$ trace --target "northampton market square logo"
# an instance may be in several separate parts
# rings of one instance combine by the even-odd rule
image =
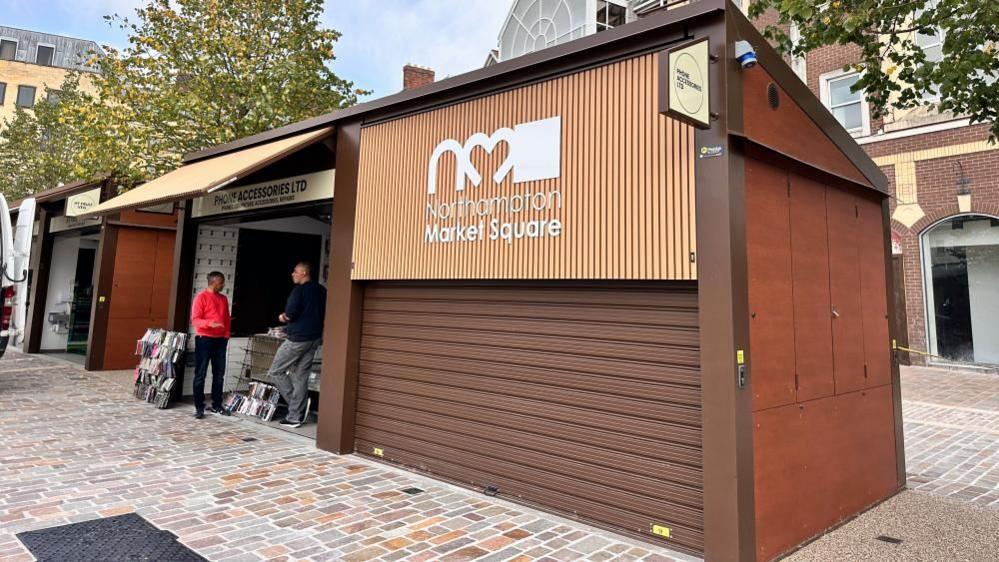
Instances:
[[[436,146],[429,160],[427,178],[427,194],[432,195],[436,194],[439,161],[447,153],[453,153],[457,160],[454,188],[459,192],[464,191],[467,180],[477,187],[481,185],[482,176],[470,160],[474,148],[481,147],[490,155],[501,142],[506,142],[509,147],[508,155],[492,178],[497,184],[502,182],[512,170],[514,183],[520,183],[559,178],[561,168],[561,116],[516,125],[512,128],[507,127],[501,128],[489,135],[480,132],[472,135],[463,144],[454,139],[446,139]]]
[[[472,243],[488,241],[500,241],[510,244],[522,239],[555,238],[562,235],[563,227],[559,214],[562,207],[562,193],[558,187],[539,192],[516,190],[498,195],[478,198],[463,196],[467,182],[479,187],[484,179],[471,161],[471,154],[478,147],[491,155],[502,141],[509,145],[508,154],[491,179],[500,185],[511,173],[515,184],[560,178],[561,169],[561,116],[501,128],[488,135],[480,132],[472,134],[463,144],[454,139],[443,140],[434,150],[428,163],[426,220],[424,239],[425,243]],[[456,197],[436,198],[439,160],[449,152],[456,157],[454,184]]]

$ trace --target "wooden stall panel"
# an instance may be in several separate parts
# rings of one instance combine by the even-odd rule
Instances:
[[[845,155],[777,83],[765,68],[758,68],[740,75],[743,84],[744,120],[744,133],[752,140],[832,173],[867,185],[870,181]],[[774,109],[769,103],[768,88],[772,85],[777,86],[780,104]]]
[[[864,344],[863,311],[861,301],[861,280],[859,258],[859,224],[857,199],[850,193],[842,189],[830,188],[826,192],[831,302],[835,390],[840,394],[866,387]]]
[[[832,323],[830,309],[829,252],[826,218],[826,189],[824,185],[791,173],[790,180],[791,234],[793,278],[793,299],[795,366],[797,377],[797,402],[833,395],[835,388],[833,374]]]
[[[160,231],[157,236],[157,242],[153,269],[152,288],[152,298],[150,314],[151,318],[166,318],[168,314],[169,300],[172,281],[171,277],[175,239],[176,235],[175,231]]]
[[[754,414],[754,457],[757,547],[757,561],[769,561],[890,495],[896,491],[894,422],[890,386],[816,399],[806,404],[785,406]]]
[[[867,366],[867,387],[874,387],[891,383],[891,350],[888,319],[886,279],[886,260],[884,244],[883,215],[880,201],[870,197],[858,196],[857,200],[859,219],[859,234],[862,242],[859,247],[859,254],[861,273],[861,294],[863,314],[863,327],[865,350],[865,362]]]
[[[746,160],[746,186],[749,306],[751,319],[750,336],[751,382],[754,411],[791,403],[795,401],[795,320],[792,306],[793,294],[792,288],[791,231],[787,173],[773,166],[756,160]]]
[[[157,231],[122,227],[119,231],[112,288],[110,297],[109,318],[125,318],[148,317],[151,309],[152,301],[152,281],[155,271],[155,258],[157,251]]]
[[[135,355],[135,343],[144,333],[147,328],[155,326],[164,326],[166,322],[166,316],[158,318],[113,318],[108,325],[104,355],[104,370],[130,369],[136,366],[138,359]]]
[[[175,232],[152,229],[121,227],[118,232],[118,242],[114,265],[114,277],[109,300],[110,305],[103,365],[105,369],[124,369],[134,367],[136,360],[134,355],[135,343],[148,327],[165,327],[168,307]]]

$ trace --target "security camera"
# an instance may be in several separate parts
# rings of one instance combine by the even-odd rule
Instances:
[[[735,55],[742,68],[747,70],[753,68],[757,63],[757,56],[749,42],[745,41],[737,41],[735,44]]]

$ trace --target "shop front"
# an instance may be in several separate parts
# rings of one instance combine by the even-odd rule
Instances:
[[[35,194],[37,205],[27,292],[18,298],[27,298],[27,320],[21,346],[26,353],[48,353],[82,364],[89,370],[127,369],[135,365],[131,353],[146,324],[165,321],[168,284],[156,281],[170,272],[176,220],[173,205],[141,209],[109,217],[82,217],[85,213],[113,194],[111,181],[80,182]]]
[[[317,446],[341,454],[357,454],[422,472],[495,496],[526,503],[712,561],[771,560],[904,487],[897,363],[891,355],[886,178],[744,17],[721,1],[701,0],[615,29],[403,93],[190,155],[181,174],[211,174],[198,184],[198,198],[256,182],[227,166],[229,159],[247,162],[275,152],[275,146],[300,146],[313,135],[332,136],[318,169],[336,168],[336,194],[329,227],[328,288]],[[177,256],[196,256],[202,228],[258,229],[262,215],[197,217],[189,205]],[[175,271],[171,319],[185,330],[195,266],[186,257]],[[751,42],[760,64],[743,70],[733,56],[736,40]],[[234,317],[241,312],[239,256],[235,267]]]
[[[927,228],[921,237],[924,283],[927,314],[927,336],[929,352],[944,364],[949,361],[990,365],[999,365],[999,282],[999,217],[968,214],[945,219]]]
[[[273,146],[257,155],[228,162],[207,161],[199,168],[206,174],[196,178],[187,167],[132,190],[128,207],[166,199],[182,208],[183,225],[174,250],[179,265],[174,274],[174,287],[170,304],[173,317],[148,327],[163,327],[190,334],[184,379],[178,387],[182,397],[192,396],[194,330],[190,320],[190,307],[195,295],[206,288],[208,273],[221,272],[227,281],[222,293],[229,299],[232,322],[226,365],[226,393],[246,395],[254,388],[259,393],[272,388],[267,373],[276,350],[282,341],[279,317],[294,286],[289,273],[302,261],[311,265],[311,277],[322,285],[327,285],[334,179],[332,140],[330,131],[308,134],[287,145]],[[311,366],[309,385],[312,422],[317,411],[322,365],[320,353]],[[314,437],[317,425],[311,423],[295,432]],[[269,412],[250,416],[261,421],[278,422]],[[120,199],[97,210],[104,213],[112,205],[119,209]]]

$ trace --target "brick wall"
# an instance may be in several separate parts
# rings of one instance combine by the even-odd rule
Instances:
[[[957,183],[962,173],[970,181],[972,212],[999,217],[999,145],[993,150],[960,155],[958,146],[981,142],[988,137],[989,126],[982,124],[863,144],[863,148],[873,158],[896,156],[902,159],[913,153],[941,148],[939,157],[916,161],[915,170],[918,203],[926,215],[910,228],[893,220],[891,229],[902,236],[903,264],[909,344],[913,349],[926,350],[926,316],[923,289],[923,277],[920,253],[920,235],[939,221],[958,214]],[[817,49],[806,56],[807,85],[817,97],[821,98],[819,77],[824,74],[839,70],[860,60],[861,50],[853,45],[836,45]],[[777,22],[776,13],[769,12],[754,21],[759,29]],[[881,167],[890,181],[893,195],[897,193],[895,167],[889,165]],[[871,132],[875,135],[881,130],[885,120],[871,118]],[[924,363],[921,356],[912,353],[913,363]],[[906,112],[902,110],[900,124],[904,130]],[[892,197],[891,208],[895,211],[897,200]]]
[[[403,69],[403,76],[404,82],[403,84],[404,90],[408,90],[422,87],[431,84],[435,81],[435,72],[431,69],[413,65],[406,65]]]

